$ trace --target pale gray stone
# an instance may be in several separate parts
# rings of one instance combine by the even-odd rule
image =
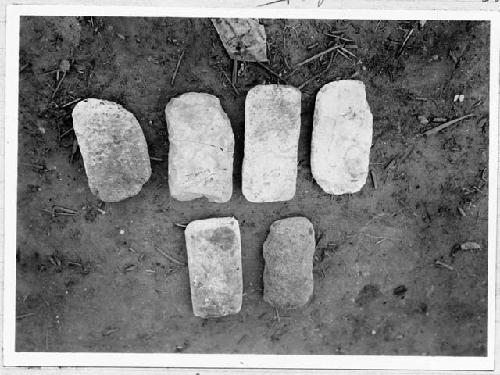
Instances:
[[[218,33],[225,48],[231,58],[246,61],[263,62],[267,62],[267,50],[266,35],[264,26],[260,24],[257,19],[245,18],[213,18],[211,20]]]
[[[247,200],[254,202],[273,202],[290,200],[294,197],[296,188],[298,142],[300,130],[301,94],[299,90],[290,86],[274,85],[258,85],[251,89],[247,95],[245,105],[245,141],[244,158],[242,168],[242,191]]]
[[[282,308],[296,308],[306,305],[313,295],[313,258],[315,250],[315,237],[312,223],[306,217],[292,217],[276,221],[271,225],[269,234],[263,246],[263,255],[265,262],[265,267],[263,276],[264,288],[264,300],[275,307]]]
[[[165,110],[169,141],[169,154],[168,169],[170,194],[177,200],[184,201],[205,197],[212,202],[226,202],[230,200],[233,188],[232,182],[234,144],[234,137],[230,122],[217,97],[203,93],[190,92],[170,100]]]
[[[73,127],[83,160],[91,192],[105,202],[116,202],[138,194],[151,175],[151,168],[146,141],[140,125],[134,115],[116,103],[98,99],[90,98],[79,102],[73,109]]]
[[[241,239],[238,221],[231,217],[203,219],[190,222],[185,231],[185,235],[188,259],[189,274],[191,289],[191,297],[194,314],[203,318],[223,316],[237,313],[241,310],[243,288],[241,258]]]
[[[373,117],[366,99],[365,85],[360,81],[352,80],[341,80],[324,85],[317,94],[314,114],[311,153],[311,166],[313,177],[323,190],[330,194],[338,195],[358,192],[364,185],[368,174],[370,149],[372,143]]]

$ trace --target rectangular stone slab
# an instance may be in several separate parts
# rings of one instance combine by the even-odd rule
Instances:
[[[258,85],[248,92],[245,103],[245,141],[244,158],[242,168],[242,191],[247,200],[251,202],[269,202],[286,201],[294,198],[296,187],[298,142],[300,130],[301,94],[299,90],[290,86],[274,85]]]
[[[311,150],[311,166],[313,177],[323,190],[330,194],[338,195],[358,192],[364,185],[368,175],[370,150],[372,142],[373,122],[373,117],[366,99],[365,85],[360,81],[352,80],[342,80],[325,84],[317,94],[313,122],[313,130]]]
[[[79,102],[72,111],[73,127],[80,149],[91,192],[105,202],[116,202],[138,194],[151,175],[151,169],[147,144],[140,125],[134,115],[117,103],[93,98],[89,98]]]
[[[177,200],[184,201],[205,197],[212,202],[226,202],[230,200],[232,193],[232,182],[234,143],[234,137],[230,122],[217,97],[203,93],[190,92],[170,100],[165,110],[169,141],[169,149],[168,170],[170,194]]]
[[[192,306],[195,315],[203,318],[224,316],[237,313],[241,310],[243,288],[241,258],[241,239],[238,221],[231,217],[223,217],[192,221],[185,229],[185,237],[187,250]]]
[[[265,262],[265,266],[263,278],[264,286],[264,300],[274,306],[280,308],[296,308],[306,305],[313,293],[313,259],[315,248],[315,237],[312,223],[306,217],[293,217],[276,221],[271,225],[269,234],[263,246],[263,255]]]

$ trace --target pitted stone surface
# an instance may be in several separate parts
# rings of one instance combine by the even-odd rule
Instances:
[[[190,223],[185,230],[192,304],[195,315],[203,318],[223,316],[237,313],[241,310],[243,288],[241,260],[241,239],[238,221],[231,217],[222,217],[203,220],[197,220]]]
[[[226,50],[231,58],[246,61],[263,62],[267,61],[267,52],[266,34],[264,26],[260,24],[257,19],[245,18],[213,18],[211,20]]]
[[[314,114],[311,153],[311,166],[313,177],[323,190],[330,194],[338,195],[358,192],[365,185],[369,167],[370,148],[372,143],[373,117],[366,99],[365,85],[360,81],[352,80],[341,80],[324,85],[317,94]]]
[[[234,143],[234,137],[230,122],[217,97],[208,94],[191,92],[170,100],[165,110],[169,141],[169,151],[168,170],[170,194],[177,200],[184,201],[205,197],[212,202],[226,202],[230,200],[232,193],[232,182]]]
[[[79,102],[73,109],[73,128],[77,138],[84,164],[91,192],[105,202],[116,202],[138,194],[151,175],[151,168],[146,141],[140,125],[134,115],[116,103],[98,99],[90,98]]]
[[[290,86],[274,85],[258,85],[248,92],[245,104],[245,143],[244,158],[242,168],[242,191],[249,202],[273,202],[290,200],[294,197],[296,188],[298,143],[300,130],[301,94],[299,90]]]
[[[312,223],[306,217],[294,217],[276,221],[271,225],[269,234],[263,246],[263,255],[265,262],[265,266],[263,278],[264,286],[264,300],[274,306],[280,308],[297,308],[307,304],[313,293],[313,259],[315,248],[315,237]]]

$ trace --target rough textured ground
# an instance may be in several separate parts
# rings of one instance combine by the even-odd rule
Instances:
[[[323,34],[339,31],[358,46],[351,61],[340,54],[315,60],[287,78],[288,83],[302,88],[302,125],[299,146],[299,171],[296,197],[287,203],[251,204],[241,195],[241,167],[244,139],[244,100],[246,92],[257,83],[277,83],[276,77],[255,63],[241,65],[235,92],[229,83],[233,67],[209,19],[164,19],[83,17],[76,19],[22,19],[20,71],[17,279],[17,351],[81,351],[450,355],[486,355],[487,290],[487,206],[489,25],[485,23],[428,21],[422,29],[417,21],[345,21],[265,20],[271,69],[285,77],[297,63],[327,48],[334,39]],[[206,92],[218,96],[233,125],[235,136],[234,194],[230,203],[208,203],[204,200],[177,202],[169,197],[167,178],[168,148],[164,108],[170,98],[188,91]],[[370,177],[360,193],[331,198],[312,179],[309,162],[314,95],[325,82],[353,77],[362,80],[367,86],[367,98],[374,116],[374,134],[370,168],[376,177],[376,188]],[[120,103],[137,117],[145,133],[153,161],[153,175],[138,196],[119,203],[101,203],[91,194],[71,128],[72,99],[96,97]],[[183,262],[186,258],[183,229],[175,224],[203,218],[235,215],[241,224],[244,291],[242,311],[237,315],[206,320],[192,316],[187,269],[156,251]],[[276,311],[262,300],[262,246],[272,221],[289,216],[307,216],[314,225],[318,243],[315,259],[315,296],[307,306],[294,312]],[[439,134],[424,137],[420,134],[439,123],[422,124],[418,117],[451,119],[471,112],[476,115]],[[57,67],[64,58],[72,65],[55,94]],[[476,241],[484,249],[452,252],[454,245],[467,241]],[[50,215],[54,204],[76,210],[76,215]],[[185,52],[173,85],[171,79],[181,52]],[[464,102],[452,102],[455,94],[465,94]],[[402,49],[402,43],[411,28],[415,29]]]

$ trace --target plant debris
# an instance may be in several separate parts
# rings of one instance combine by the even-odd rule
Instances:
[[[469,114],[458,118],[444,123],[436,127],[426,131],[426,132],[423,134],[427,136],[435,134],[449,127],[450,126],[463,120],[475,116],[474,114]]]

